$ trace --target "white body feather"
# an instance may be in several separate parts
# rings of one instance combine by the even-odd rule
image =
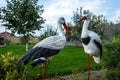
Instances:
[[[57,36],[52,36],[48,37],[36,44],[33,48],[38,47],[42,47],[56,50],[61,49],[65,46],[66,40],[65,36],[61,36],[55,35]]]
[[[58,30],[57,31],[58,35],[48,37],[44,39],[35,45],[34,48],[37,47],[42,47],[56,50],[61,49],[65,46],[66,40],[65,34],[62,27],[63,27],[60,21],[58,21]]]
[[[90,37],[90,41],[89,44],[86,45],[82,43],[83,47],[84,47],[84,51],[89,54],[93,56],[94,60],[96,63],[100,63],[100,52],[99,48],[95,45],[94,40],[98,41],[101,45],[102,43],[100,37],[101,36],[98,36],[95,32],[91,31],[88,30],[88,27],[90,20],[85,20],[84,24],[83,25],[81,36],[81,38],[86,38],[88,35]]]
[[[82,44],[84,48],[85,52],[91,55],[94,55],[98,53],[99,51],[99,50],[94,43],[94,40],[96,40],[100,42],[101,44],[101,40],[99,36],[95,33],[91,31],[89,31],[88,37],[89,35],[91,39],[88,45],[86,45]]]

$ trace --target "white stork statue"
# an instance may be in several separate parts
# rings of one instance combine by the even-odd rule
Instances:
[[[67,34],[68,32],[68,31],[65,21],[64,17],[60,17],[58,21],[58,31],[57,29],[58,35],[48,37],[39,42],[31,49],[22,57],[19,59],[17,63],[19,64],[23,62],[25,64],[27,64],[30,60],[34,60],[32,64],[31,63],[32,67],[34,67],[38,64],[40,65],[47,62],[50,58],[58,53],[59,53],[60,50],[64,47],[66,43],[66,39],[65,32],[63,30],[63,26]],[[45,63],[44,78],[46,78],[46,70],[48,65],[46,64]]]
[[[89,80],[90,76],[90,68],[91,60],[91,56],[93,56],[93,58],[96,63],[100,63],[100,59],[102,55],[102,42],[100,38],[100,36],[96,35],[98,34],[92,31],[88,30],[88,28],[90,21],[91,17],[91,13],[89,11],[85,11],[87,12],[84,12],[84,16],[77,21],[80,22],[84,20],[84,23],[82,28],[81,37],[82,44],[84,48],[85,53],[89,54],[88,55],[88,80]]]

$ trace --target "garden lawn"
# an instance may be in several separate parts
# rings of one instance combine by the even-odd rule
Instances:
[[[52,58],[48,67],[47,71],[47,75],[52,76],[65,75],[77,72],[78,71],[84,71],[82,70],[86,71],[87,69],[87,54],[85,54],[83,48],[81,47],[69,46],[65,46],[59,53]],[[4,54],[8,52],[12,52],[15,56],[19,56],[20,57],[25,54],[25,45],[7,45],[9,46],[4,46],[0,47],[0,54]],[[38,66],[37,66],[33,68],[30,65],[30,63],[26,65],[29,78],[30,77],[34,77],[32,76],[37,77],[39,73],[39,71],[40,71]],[[93,70],[100,69],[102,65],[103,64],[95,64],[93,60],[92,58],[92,60],[91,69],[95,69]],[[30,45],[29,48],[30,49],[33,45]],[[42,70],[43,72],[43,69]]]

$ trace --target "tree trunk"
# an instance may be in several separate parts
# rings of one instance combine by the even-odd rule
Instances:
[[[26,43],[26,53],[28,50],[28,40]]]

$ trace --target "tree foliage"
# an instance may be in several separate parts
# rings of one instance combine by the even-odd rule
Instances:
[[[7,5],[6,7],[2,7],[1,10],[1,16],[4,23],[5,21],[4,26],[5,26],[9,29],[14,33],[17,32],[19,34],[23,34],[25,36],[29,36],[31,33],[32,32],[33,34],[34,30],[38,30],[42,27],[40,26],[43,22],[44,24],[44,20],[41,16],[41,14],[42,14],[44,10],[42,4],[41,6],[37,5],[38,0],[7,0]]]
[[[81,6],[79,10],[77,7],[76,11],[73,11],[73,17],[72,15],[71,19],[74,24],[74,27],[71,23],[67,23],[68,27],[70,32],[69,31],[70,34],[68,38],[68,41],[76,41],[80,39],[80,35],[81,31],[82,28],[79,26],[82,26],[82,23],[78,24],[77,20],[78,22],[78,20],[82,15],[82,8]]]
[[[0,12],[1,16],[0,16],[3,22],[4,22],[6,23],[2,24],[12,31],[12,33],[13,33],[17,32],[18,34],[22,34],[26,42],[26,52],[28,49],[28,42],[30,38],[31,35],[32,37],[32,32],[33,34],[35,30],[40,30],[42,26],[41,27],[42,22],[43,24],[45,20],[41,17],[42,12],[43,14],[44,8],[43,10],[43,5],[39,6],[41,5],[37,5],[38,0],[7,0],[7,5],[6,7],[2,7],[0,10]]]
[[[51,27],[53,26],[47,25],[47,30],[45,30],[43,35],[40,36],[39,40],[41,40],[47,37],[56,35],[57,33],[57,28],[54,32],[54,29]]]
[[[90,28],[88,29],[96,32],[100,35],[101,35],[102,38],[103,36],[103,30],[106,25],[110,24],[107,20],[102,14],[100,15],[96,15],[92,13],[92,15],[90,23],[88,28]],[[80,37],[81,32],[82,28],[83,22],[79,23],[77,22],[79,18],[81,18],[84,14],[82,13],[86,10],[82,10],[84,9],[81,7],[78,9],[77,7],[76,11],[73,11],[73,17],[71,18],[74,24],[73,29],[74,27],[74,32],[71,33],[73,37],[75,34],[76,37],[74,38],[78,40]]]
[[[109,23],[105,17],[101,14],[102,15],[97,15],[93,14],[92,16],[92,20],[91,18],[89,29],[96,32],[103,38],[103,34],[104,28],[106,25],[110,25],[112,23]]]

